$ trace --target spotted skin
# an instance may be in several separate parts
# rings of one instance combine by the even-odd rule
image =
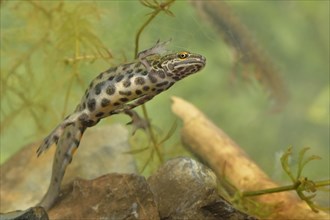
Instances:
[[[63,178],[67,167],[72,161],[72,157],[78,146],[81,138],[85,130],[85,127],[77,127],[78,123],[67,126],[64,130],[63,136],[59,139],[58,143],[58,147],[56,149],[52,170],[52,174],[50,184],[46,193],[41,200],[36,206],[42,206],[45,210],[49,210],[52,206],[56,200],[60,192],[61,184]]]
[[[60,191],[60,187],[66,168],[71,162],[74,153],[78,147],[83,134],[86,129],[95,125],[103,118],[116,114],[123,113],[131,117],[132,121],[128,124],[133,124],[136,128],[144,128],[148,126],[148,123],[140,118],[136,112],[132,109],[150,100],[158,94],[168,89],[176,82],[191,74],[198,72],[205,66],[206,60],[203,56],[184,51],[160,56],[168,42],[157,42],[155,46],[139,53],[137,61],[113,67],[99,74],[90,84],[75,111],[64,119],[43,141],[37,152],[38,156],[45,151],[54,143],[58,145],[54,159],[51,182],[47,192],[39,204],[48,210],[55,201]]]
[[[45,139],[37,151],[38,156],[45,151],[54,143],[56,143],[66,127],[73,124],[79,124],[76,126],[85,128],[95,126],[101,119],[115,114],[122,113],[130,115],[129,111],[138,106],[143,104],[151,99],[158,94],[170,88],[176,82],[191,74],[198,72],[205,66],[206,60],[203,56],[185,51],[176,53],[173,53],[161,56],[157,53],[164,51],[165,45],[169,42],[157,43],[155,46],[147,50],[140,52],[138,57],[138,61],[121,65],[116,67],[113,67],[101,73],[91,82],[80,103],[72,114],[66,117],[63,122],[58,125]]]

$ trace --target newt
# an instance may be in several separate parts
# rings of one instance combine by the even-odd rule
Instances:
[[[182,79],[203,69],[206,63],[206,59],[204,56],[186,51],[164,54],[166,46],[170,41],[162,42],[158,41],[154,46],[139,53],[136,61],[109,68],[109,69],[101,73],[92,81],[74,112],[66,117],[43,141],[37,151],[38,157],[53,144],[57,144],[57,148],[54,159],[53,165],[52,176],[49,188],[39,205],[47,209],[51,207],[59,194],[61,182],[65,173],[66,168],[70,163],[74,153],[77,149],[84,132],[89,127],[95,126],[102,119],[116,114],[123,113],[129,115],[132,119],[131,123],[135,127],[134,130],[148,126],[132,109],[149,101],[157,95],[165,91]]]

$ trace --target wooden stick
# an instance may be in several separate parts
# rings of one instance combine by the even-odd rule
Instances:
[[[183,120],[183,127],[181,131],[183,142],[188,145],[192,152],[208,163],[211,169],[217,174],[218,178],[221,178],[225,175],[230,182],[241,191],[251,191],[269,188],[278,187],[278,185],[272,181],[264,171],[254,163],[242,149],[226,134],[219,128],[214,125],[208,118],[193,105],[177,97],[172,97],[172,111]],[[277,193],[254,197],[256,201],[266,205],[276,205],[275,210],[269,218],[274,219],[329,219],[329,214],[321,211],[318,213],[313,212],[306,203],[300,200],[291,192]]]

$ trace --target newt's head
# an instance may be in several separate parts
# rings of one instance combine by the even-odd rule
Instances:
[[[179,52],[166,55],[160,58],[158,65],[158,67],[164,70],[167,75],[167,76],[171,77],[176,80],[179,80],[191,74],[195,73],[199,71],[204,67],[206,63],[206,59],[204,56],[197,54],[192,53],[185,51],[181,51],[183,52]]]
[[[173,53],[162,56],[157,59],[153,59],[151,62],[151,67],[155,70],[161,70],[166,73],[167,77],[173,78],[176,82],[177,81],[191,74],[195,73],[199,71],[204,67],[206,63],[206,59],[202,55],[191,53],[186,51],[182,51],[182,52]]]

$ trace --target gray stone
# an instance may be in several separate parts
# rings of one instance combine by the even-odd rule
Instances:
[[[208,168],[202,164],[190,158],[177,158],[168,161],[153,175],[149,177],[148,182],[153,193],[159,209],[161,219],[208,219],[213,220],[217,219],[222,220],[233,219],[255,219],[244,214],[232,207],[232,205],[217,194],[217,179],[214,173]]]

